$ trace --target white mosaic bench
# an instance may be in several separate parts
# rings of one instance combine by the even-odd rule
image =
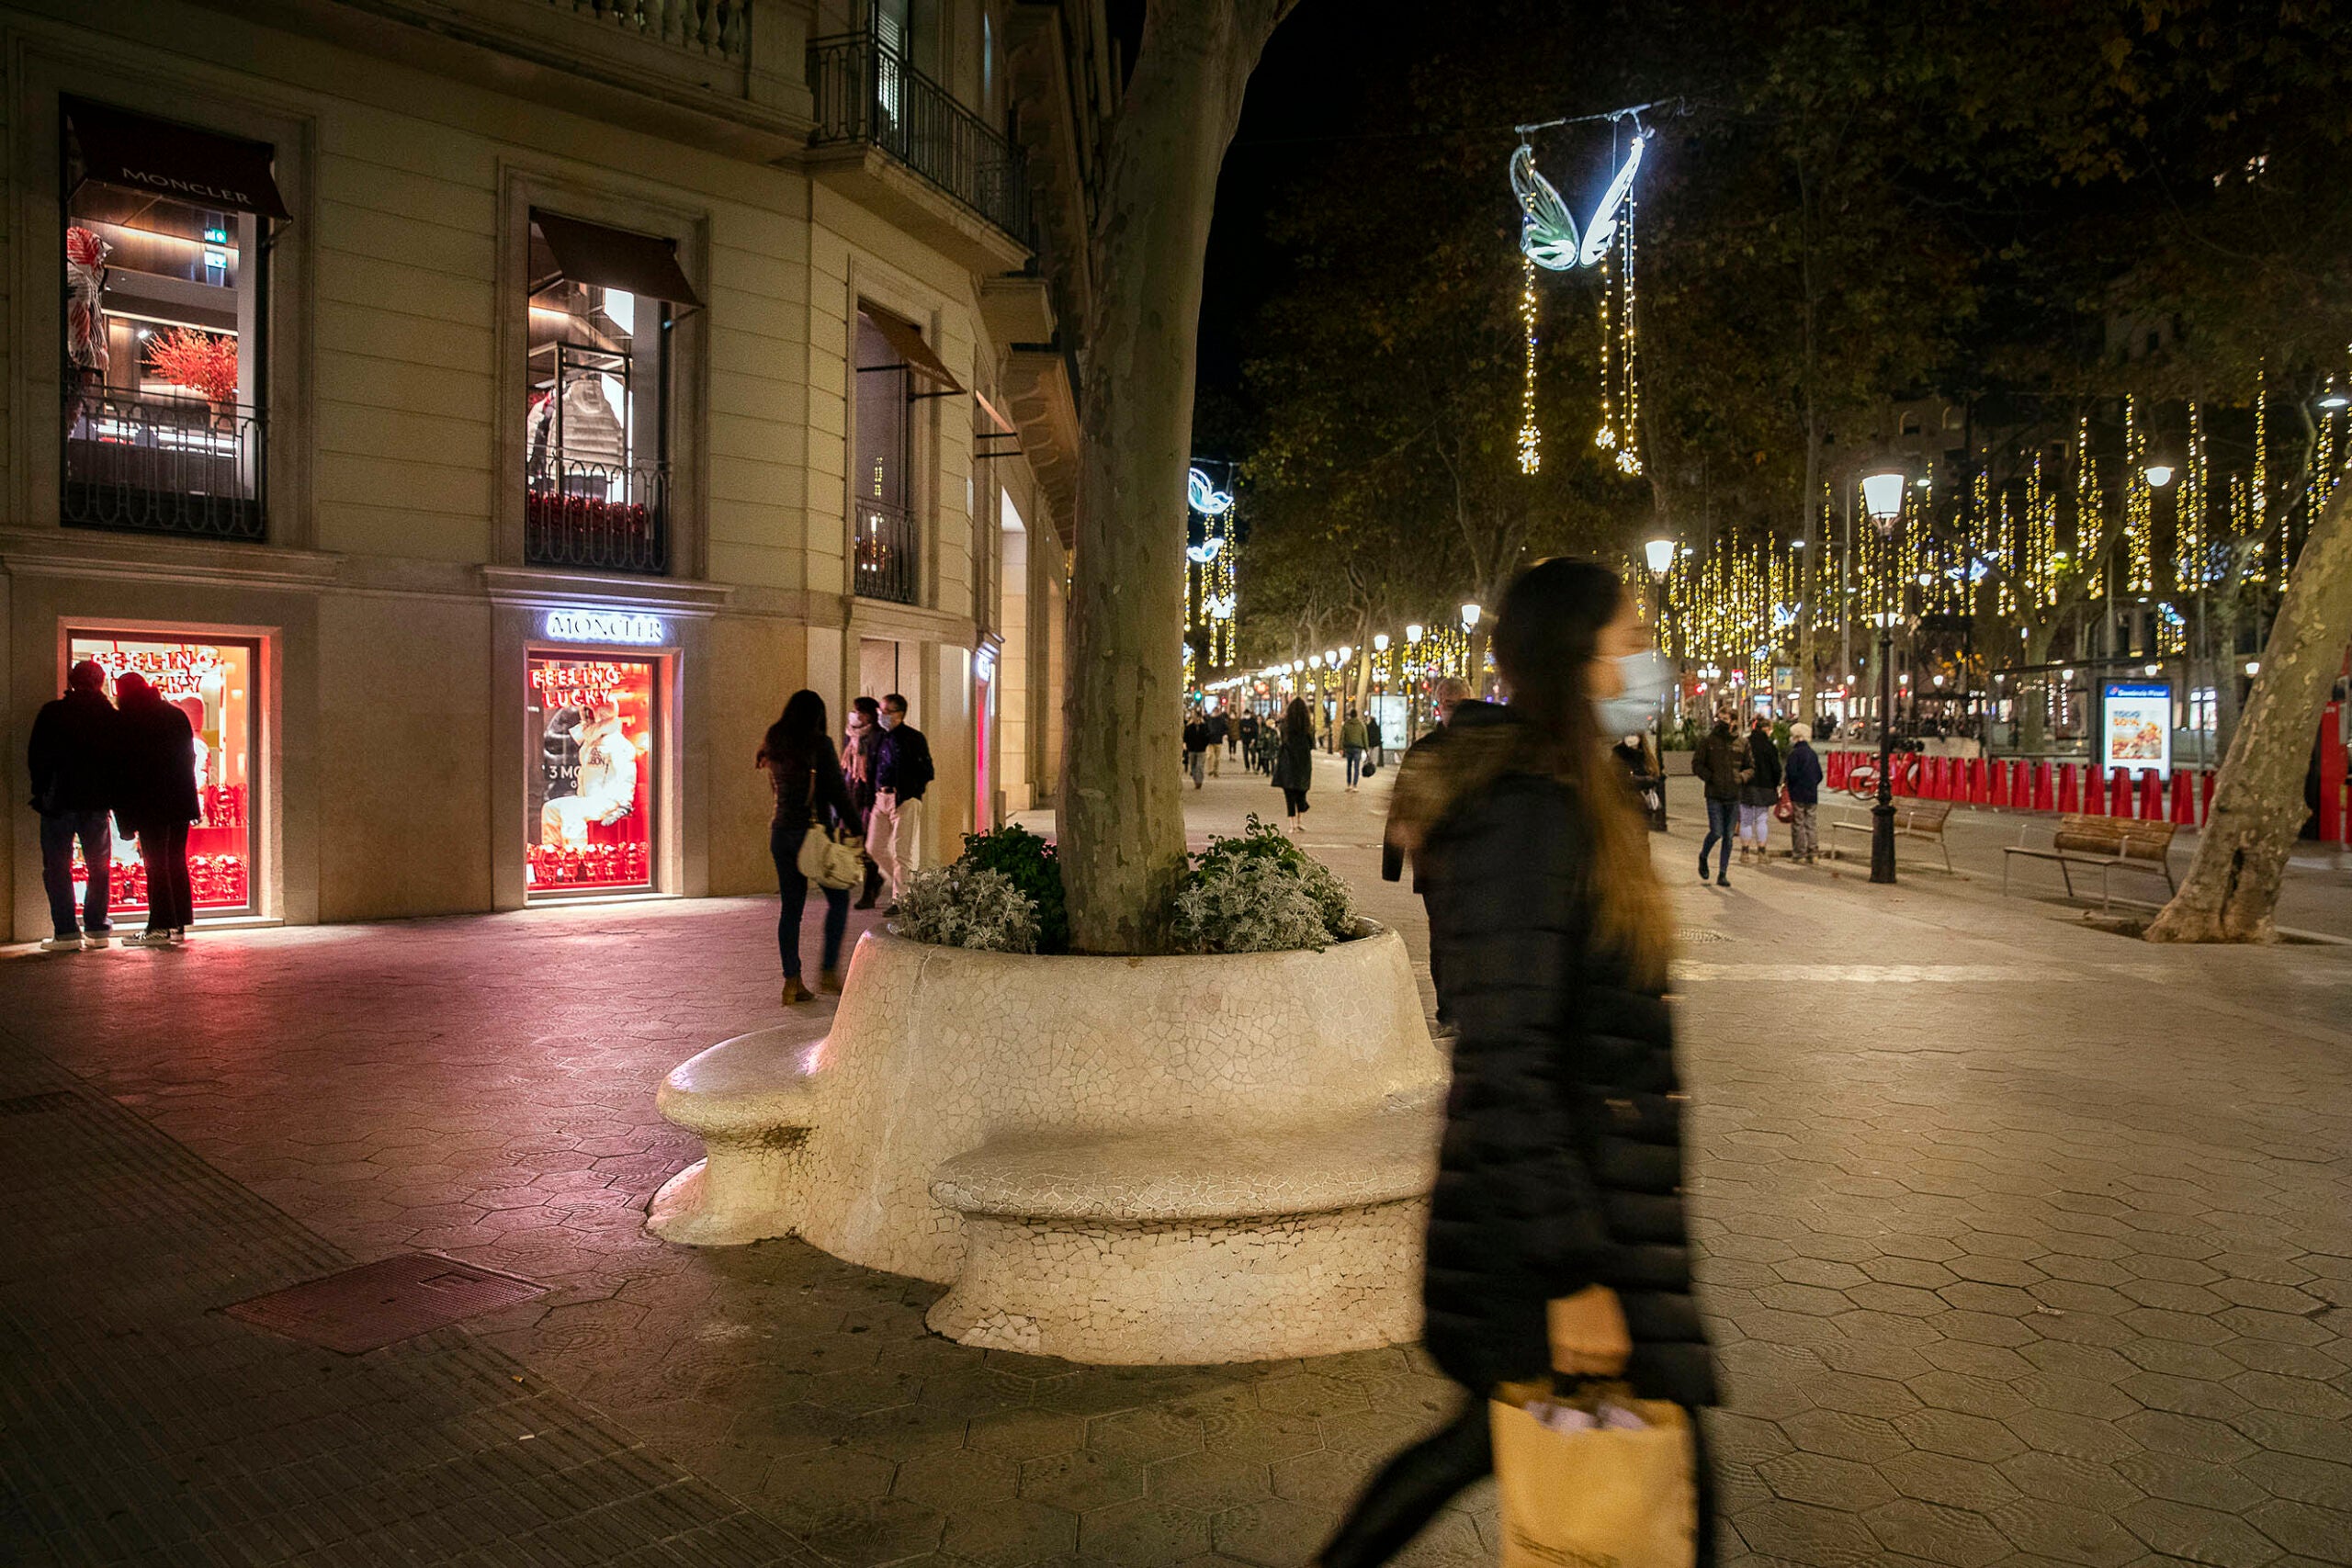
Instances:
[[[1100,1362],[1193,1363],[1293,1358],[1402,1342],[1418,1335],[1420,1249],[1446,1078],[1398,936],[1367,924],[1359,937],[1317,952],[1125,959],[970,953],[870,932],[857,943],[829,1035],[766,1029],[717,1044],[673,1070],[657,1095],[662,1115],[704,1139],[707,1157],[675,1176],[650,1203],[648,1229],[667,1240],[711,1247],[795,1235],[846,1261],[952,1286],[931,1314],[932,1326],[960,1340]]]
[[[650,1228],[665,1239],[700,1247],[742,1244],[775,1235],[775,1212],[779,1197],[792,1189],[815,1114],[818,1083],[814,1069],[820,1046],[780,1028],[736,1037],[707,1049],[672,1070],[656,1093],[657,1109],[666,1120],[703,1139],[707,1158],[660,1190],[650,1210]]]
[[[1186,1127],[1120,1135],[1010,1133],[945,1163],[930,1191],[962,1217],[965,1259],[955,1287],[930,1310],[931,1327],[963,1343],[1092,1362],[1133,1361],[1137,1345],[1152,1347],[1150,1359],[1224,1363],[1261,1355],[1268,1322],[1284,1323],[1329,1350],[1369,1348],[1414,1337],[1419,1329],[1419,1260],[1435,1163],[1439,1110],[1427,1099],[1360,1112],[1342,1123],[1222,1136]]]

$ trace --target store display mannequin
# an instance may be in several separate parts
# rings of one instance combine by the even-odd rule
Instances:
[[[622,421],[605,394],[601,375],[583,375],[573,378],[564,388],[561,428],[562,441],[561,457],[571,461],[619,466],[625,457]]]
[[[591,717],[570,732],[580,750],[577,794],[548,800],[542,807],[540,842],[557,848],[582,848],[589,843],[589,826],[609,826],[628,815],[635,806],[638,745],[628,734],[616,705],[608,700],[596,703]]]

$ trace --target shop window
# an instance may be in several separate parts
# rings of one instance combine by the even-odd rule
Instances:
[[[657,661],[535,654],[528,661],[526,734],[535,751],[527,762],[530,791],[526,863],[527,885],[533,896],[650,889],[654,884],[652,820],[657,736]]]
[[[661,574],[668,570],[669,404],[675,310],[699,305],[667,241],[534,210],[529,231],[529,335],[526,384],[526,557],[531,563]]]
[[[200,818],[189,833],[188,850],[193,902],[199,916],[251,914],[256,908],[253,851],[256,648],[249,642],[172,638],[164,634],[123,635],[80,630],[68,635],[68,664],[93,660],[107,672],[107,694],[112,700],[116,678],[135,671],[188,716],[195,737],[195,762]],[[112,901],[117,913],[147,908],[146,874],[136,841],[118,834],[113,849]],[[87,875],[77,856],[74,874],[78,882]]]
[[[62,317],[64,360],[61,520],[74,526],[257,540],[265,535],[265,285],[270,225],[288,215],[272,177],[272,148],[70,98],[62,103],[61,132],[65,151]]]
[[[914,488],[914,408],[923,400],[957,394],[964,390],[915,325],[877,310],[859,310],[852,346],[855,400],[853,471],[854,592],[862,596],[909,604],[920,603],[921,530]]]

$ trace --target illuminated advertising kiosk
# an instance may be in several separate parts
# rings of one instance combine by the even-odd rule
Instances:
[[[106,694],[114,701],[117,679],[127,672],[143,676],[164,701],[187,715],[193,734],[195,779],[200,815],[190,829],[187,850],[194,911],[199,919],[247,917],[260,912],[254,824],[260,820],[254,784],[263,775],[256,751],[258,650],[256,642],[205,634],[74,628],[66,632],[66,665],[92,660],[107,672]],[[148,908],[146,870],[136,840],[123,837],[117,824],[113,850],[110,905],[115,915],[141,914]],[[73,870],[77,885],[88,875],[77,851]]]
[[[530,900],[654,891],[659,885],[658,791],[665,758],[667,629],[661,616],[627,610],[558,608],[543,612],[526,660],[525,879]]]
[[[2168,682],[2108,682],[2103,687],[2103,712],[2098,755],[2103,774],[2119,769],[2133,773],[2148,771],[2170,776],[2173,708],[2172,687]]]

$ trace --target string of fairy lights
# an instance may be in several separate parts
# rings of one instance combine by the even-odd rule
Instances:
[[[2103,437],[2086,414],[2075,422],[2072,443],[2051,443],[2010,466],[1998,483],[1981,463],[1963,486],[1943,473],[1918,478],[1908,490],[1901,525],[1884,538],[1863,519],[1853,525],[1853,558],[1840,570],[1838,542],[1845,521],[1836,491],[1824,487],[1812,536],[1826,546],[1818,579],[1819,628],[1939,614],[2018,623],[2038,620],[2060,604],[2081,569],[2102,572],[2079,601],[2147,610],[2155,653],[2169,657],[2191,652],[2190,614],[2200,597],[2235,583],[2270,594],[2283,590],[2308,522],[2341,480],[2352,432],[2352,401],[2332,381],[2312,410],[2312,441],[2293,479],[2301,497],[2281,493],[2268,393],[2234,411],[2192,401],[2164,424],[2143,400],[2129,399]],[[1676,555],[1659,585],[1674,649],[1693,668],[1745,671],[1758,660],[1790,660],[1804,585],[1802,546],[1780,536],[1726,535]],[[2083,559],[2119,511],[2121,525],[2108,561]],[[2242,434],[2231,457],[2217,456],[2215,423],[2226,418]],[[1979,656],[1999,658],[1986,637]]]

